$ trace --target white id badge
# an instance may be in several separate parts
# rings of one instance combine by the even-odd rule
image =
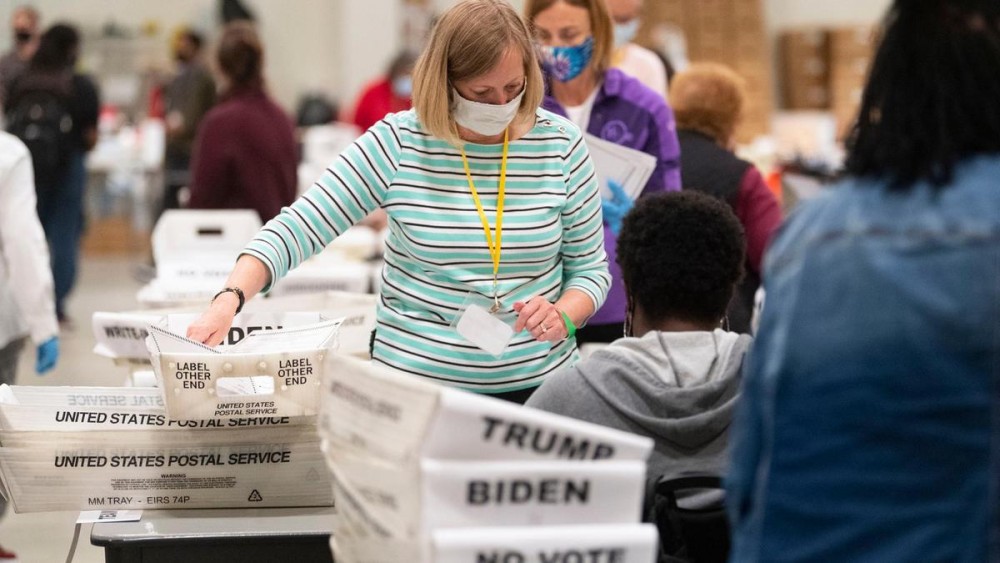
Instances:
[[[459,312],[458,321],[453,325],[458,334],[474,345],[498,358],[504,353],[515,334],[513,328],[497,316],[490,313],[488,307],[476,302],[474,298],[470,297]],[[484,304],[488,300],[482,300]]]

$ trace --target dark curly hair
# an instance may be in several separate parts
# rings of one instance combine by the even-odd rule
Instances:
[[[656,194],[640,199],[626,216],[617,241],[617,259],[629,297],[652,323],[670,318],[693,322],[715,323],[724,316],[735,287],[744,274],[745,235],[742,227],[728,205],[708,195],[691,190],[677,193]]]
[[[847,172],[857,176],[880,177],[890,182],[890,189],[905,190],[918,181],[928,181],[938,187],[949,184],[958,161],[979,154],[1000,152],[1000,3],[995,0],[896,0],[885,17],[881,40],[862,99],[858,120],[848,140]]]

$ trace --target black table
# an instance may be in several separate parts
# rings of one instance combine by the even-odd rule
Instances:
[[[91,533],[91,544],[105,548],[105,562],[110,563],[267,563],[273,562],[331,563],[330,534],[333,527],[334,509],[330,507],[310,508],[159,510],[145,511],[138,522],[95,523]]]

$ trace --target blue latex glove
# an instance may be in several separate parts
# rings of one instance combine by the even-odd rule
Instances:
[[[623,218],[632,207],[633,203],[632,199],[628,196],[621,185],[615,181],[608,179],[608,186],[612,194],[612,199],[608,199],[602,198],[602,212],[604,220],[614,235],[618,235],[620,231]]]
[[[37,351],[36,372],[40,375],[50,370],[56,365],[59,355],[59,341],[58,337],[52,337],[37,347]]]

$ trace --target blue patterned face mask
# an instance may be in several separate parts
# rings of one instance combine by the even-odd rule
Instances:
[[[547,73],[553,78],[561,82],[567,82],[579,76],[588,66],[592,57],[594,44],[594,40],[591,35],[580,45],[564,47],[550,47],[544,46],[540,47],[542,63]]]

